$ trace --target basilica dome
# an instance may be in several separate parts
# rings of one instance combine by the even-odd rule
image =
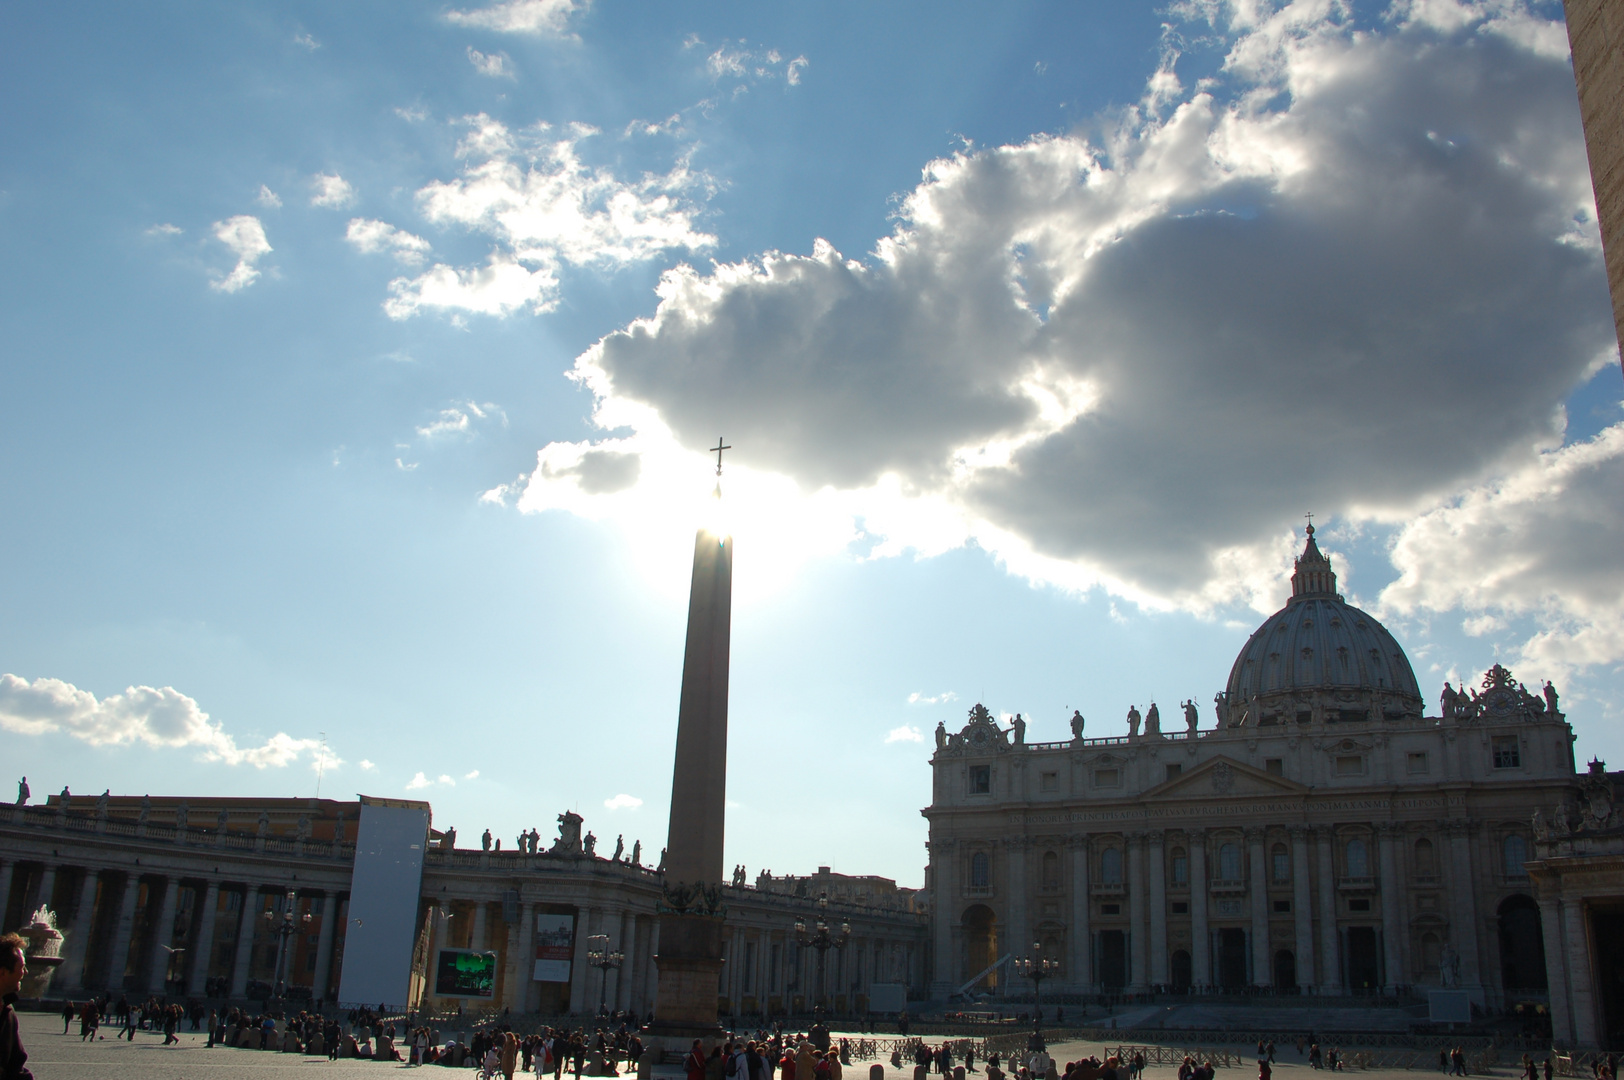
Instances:
[[[1343,601],[1329,559],[1319,551],[1310,524],[1306,544],[1292,575],[1293,594],[1289,602],[1256,630],[1236,658],[1220,706],[1224,726],[1294,722],[1349,721],[1421,715],[1423,703],[1415,675],[1399,643],[1376,618]]]

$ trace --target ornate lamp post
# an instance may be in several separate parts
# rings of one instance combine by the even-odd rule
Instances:
[[[1034,1030],[1040,1030],[1042,1021],[1041,992],[1041,982],[1059,972],[1061,966],[1058,961],[1040,957],[1042,943],[1034,942],[1032,947],[1034,956],[1016,958],[1012,963],[1016,974],[1031,980],[1034,985],[1036,1019]]]
[[[609,950],[609,935],[591,935],[588,939],[587,963],[601,971],[599,1015],[603,1017],[607,1013],[606,996],[608,975],[611,970],[619,970],[624,960],[623,952]]]
[[[285,964],[289,940],[302,926],[310,923],[312,917],[308,912],[301,917],[294,914],[297,904],[297,889],[289,888],[285,894],[282,914],[279,918],[273,910],[267,910],[263,916],[267,923],[280,938],[277,960],[274,993],[274,998],[280,1002],[285,992]]]
[[[826,916],[828,905],[827,893],[823,893],[816,903],[817,913],[813,927],[810,931],[804,920],[797,920],[795,924],[796,939],[801,946],[815,948],[818,953],[818,992],[822,993],[826,984],[825,975],[826,954],[830,948],[842,949],[850,938],[851,928],[848,922],[842,922],[838,931],[831,931]]]

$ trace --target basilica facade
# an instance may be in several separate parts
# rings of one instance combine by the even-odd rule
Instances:
[[[1201,730],[1197,705],[1183,702],[1177,731],[1163,730],[1158,706],[1131,711],[1126,736],[1085,739],[1080,715],[1067,742],[1027,743],[1021,717],[1007,730],[978,704],[960,732],[938,730],[928,817],[934,994],[996,989],[1014,977],[1007,959],[1031,956],[1059,965],[1048,986],[1066,992],[1269,992],[1344,996],[1458,987],[1482,1010],[1552,1001],[1546,955],[1556,914],[1529,874],[1537,855],[1535,812],[1566,814],[1578,790],[1570,730],[1553,687],[1530,691],[1498,664],[1476,688],[1444,686],[1438,715],[1429,715],[1404,649],[1375,618],[1344,601],[1311,529],[1293,575],[1291,600],[1250,636],[1216,701],[1217,729]]]

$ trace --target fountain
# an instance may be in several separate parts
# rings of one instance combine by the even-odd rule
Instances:
[[[25,999],[37,999],[41,997],[56,968],[62,964],[64,959],[60,954],[64,936],[56,927],[56,915],[43,903],[32,917],[29,925],[18,932],[29,942],[25,952],[28,972],[23,981],[19,996]]]

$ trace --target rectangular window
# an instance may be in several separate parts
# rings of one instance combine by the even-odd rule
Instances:
[[[1520,750],[1518,737],[1514,734],[1505,736],[1495,736],[1492,743],[1493,767],[1497,769],[1520,767]]]
[[[1428,773],[1428,754],[1424,751],[1418,752],[1408,752],[1407,757],[1407,773],[1411,775],[1423,775]]]
[[[1179,776],[1182,771],[1182,764],[1178,763],[1170,763],[1165,766],[1165,780],[1169,781]]]
[[[1095,787],[1120,787],[1120,771],[1115,768],[1103,768],[1095,771],[1094,778]]]
[[[1291,901],[1287,900],[1277,900],[1272,900],[1272,909],[1274,913],[1290,913],[1291,909]]]
[[[1371,909],[1371,902],[1369,898],[1350,898],[1348,901],[1348,910],[1351,912],[1357,912],[1368,913]]]
[[[1042,772],[1040,775],[1040,788],[1044,791],[1054,791],[1058,789],[1058,772]]]
[[[1174,901],[1171,906],[1172,914],[1189,914],[1189,905],[1187,901]]]
[[[1356,776],[1363,775],[1365,771],[1365,762],[1362,755],[1341,755],[1336,758],[1335,769],[1337,776]]]
[[[1121,905],[1113,903],[1101,904],[1101,911],[1102,915],[1119,915],[1121,912]]]
[[[971,765],[969,769],[969,794],[990,794],[990,765]]]
[[[1265,760],[1265,770],[1269,775],[1280,776],[1284,776],[1283,759],[1279,758],[1269,758]]]

